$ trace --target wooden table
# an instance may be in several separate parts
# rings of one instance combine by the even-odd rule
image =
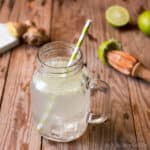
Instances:
[[[99,74],[101,78],[109,83],[111,87],[111,117],[109,121],[102,125],[94,126],[90,126],[84,135],[76,141],[68,143],[59,143],[48,141],[39,136],[33,125],[30,106],[31,102],[29,90],[29,85],[34,69],[35,57],[38,49],[26,45],[22,45],[0,56],[0,140],[0,150],[82,150],[97,150],[126,149],[128,150],[133,149],[146,150],[150,149],[150,84],[145,82],[127,77],[100,63],[97,57],[97,50],[100,43],[105,40],[112,38],[119,39],[122,43],[124,50],[129,52],[134,55],[143,62],[146,66],[150,68],[150,38],[146,37],[137,29],[136,24],[137,14],[146,9],[150,9],[150,0],[101,0],[20,0],[0,0],[0,22],[7,22],[8,20],[17,21],[22,21],[28,19],[34,20],[38,26],[45,28],[51,39],[51,41],[62,40],[73,41],[75,33],[80,33],[86,19],[90,17],[93,21],[93,24],[83,46],[84,59],[87,63],[88,69],[95,74]],[[127,7],[131,15],[131,24],[122,29],[115,29],[106,23],[104,13],[107,7],[113,4],[118,4]],[[93,111],[98,111],[101,109],[100,105],[100,101],[98,98],[94,98],[91,106]]]

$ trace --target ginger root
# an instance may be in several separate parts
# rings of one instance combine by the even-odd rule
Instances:
[[[27,26],[25,24],[17,22],[8,22],[7,25],[8,30],[10,34],[16,37],[20,37],[26,32],[27,28]]]
[[[25,24],[27,28],[31,27],[35,27],[36,25],[33,21],[29,20],[27,20],[23,22],[24,26]]]
[[[8,22],[7,25],[8,30],[10,34],[18,38],[22,38],[24,42],[30,45],[37,46],[39,46],[43,44],[48,41],[48,37],[45,32],[45,30],[38,28],[37,28],[35,23],[29,20],[27,20],[21,23],[19,22]]]
[[[30,45],[37,46],[39,46],[43,44],[48,41],[48,37],[43,29],[37,28],[33,26],[31,26],[31,28],[30,26],[24,34],[23,37],[24,42],[25,42]]]

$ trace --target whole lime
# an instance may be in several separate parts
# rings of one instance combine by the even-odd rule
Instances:
[[[138,26],[141,31],[147,35],[150,36],[150,10],[149,10],[142,12],[138,17]]]

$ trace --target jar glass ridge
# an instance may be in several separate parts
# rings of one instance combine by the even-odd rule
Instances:
[[[47,59],[49,62],[49,60],[57,57],[58,60],[64,58],[69,61],[69,59],[71,56],[75,47],[75,45],[64,41],[56,41],[58,42],[53,42],[45,45],[39,50],[37,56],[37,60],[38,68],[41,69],[45,69],[44,71],[48,70],[47,74],[48,73],[53,74],[64,74],[68,73],[73,72],[75,73],[78,69],[78,72],[81,68],[82,70],[83,64],[83,56],[81,51],[80,50],[76,59],[73,64],[69,66],[65,65],[60,66],[56,66],[52,64],[47,64]]]

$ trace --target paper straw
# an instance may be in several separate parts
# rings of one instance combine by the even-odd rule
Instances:
[[[81,33],[81,35],[78,41],[72,54],[69,60],[69,62],[67,66],[69,67],[73,62],[76,58],[79,50],[87,33],[89,28],[91,24],[91,20],[89,18],[86,22],[86,23]],[[41,131],[40,130],[42,129],[48,118],[51,110],[52,108],[52,104],[53,106],[56,97],[53,96],[51,100],[52,102],[53,100],[53,104],[51,103],[49,103],[46,109],[46,110],[43,115],[41,119],[40,120],[40,121],[37,126],[37,130]]]
[[[49,101],[51,101],[48,105],[45,112],[44,113],[41,119],[36,128],[39,132],[43,127],[47,120],[49,116],[49,114],[52,108],[52,106],[56,97],[52,96],[50,98],[51,100]]]
[[[81,46],[86,35],[87,34],[92,21],[89,19],[86,21],[86,23],[82,31],[78,41],[72,54],[70,58],[69,62],[67,66],[70,67],[68,66],[72,65],[73,62],[76,58],[79,50]]]

